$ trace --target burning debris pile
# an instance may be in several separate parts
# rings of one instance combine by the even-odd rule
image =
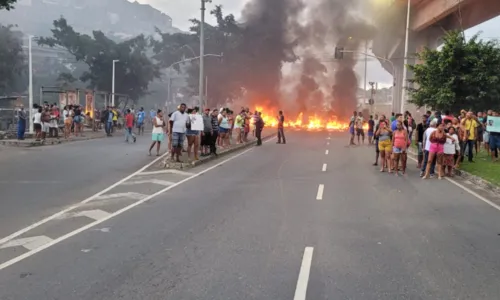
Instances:
[[[346,52],[343,59],[335,61],[333,57],[335,47],[341,47],[346,50],[357,51],[374,35],[375,31],[364,16],[369,15],[366,11],[368,7],[364,0],[251,0],[242,12],[246,35],[245,39],[251,44],[252,37],[258,34],[265,35],[265,43],[260,44],[255,54],[262,59],[253,65],[252,83],[249,90],[249,102],[255,107],[259,107],[264,114],[275,116],[278,110],[283,109],[290,117],[297,116],[297,120],[288,125],[328,128],[336,124],[335,129],[347,128],[350,115],[357,105],[358,80],[354,71],[357,56]]]

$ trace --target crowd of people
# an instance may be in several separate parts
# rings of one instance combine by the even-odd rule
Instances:
[[[217,149],[223,149],[229,147],[232,143],[239,144],[247,142],[250,133],[257,138],[257,145],[262,145],[261,133],[265,125],[260,112],[251,113],[249,108],[242,108],[238,114],[234,117],[234,112],[228,108],[214,109],[206,108],[201,116],[198,107],[189,108],[184,104],[180,104],[176,111],[171,113],[165,118],[162,111],[158,110],[153,120],[152,143],[149,149],[149,156],[156,145],[156,155],[159,156],[162,143],[167,135],[168,137],[168,148],[172,161],[181,162],[182,153],[187,152],[187,159],[199,160],[199,156],[208,156],[212,155],[217,156]],[[187,147],[185,147],[185,141],[187,141]]]
[[[498,151],[500,147],[500,132],[488,132],[488,118],[499,116],[498,112],[490,110],[486,112],[475,112],[462,110],[459,116],[453,116],[448,110],[444,113],[427,111],[418,124],[416,122],[408,111],[403,114],[394,114],[388,119],[385,115],[372,117],[368,122],[368,136],[374,136],[373,142],[369,138],[369,144],[375,144],[376,156],[373,166],[381,165],[380,171],[399,174],[400,170],[405,175],[407,164],[407,152],[413,141],[417,150],[418,161],[417,166],[420,170],[420,177],[426,179],[435,177],[436,172],[439,180],[446,176],[453,177],[454,171],[467,158],[468,162],[474,163],[474,157],[483,148],[491,157],[492,161],[498,161]],[[351,120],[351,137],[350,144],[354,144],[354,133],[357,132],[359,144],[359,137],[364,137],[364,133],[358,130],[363,121],[361,113],[355,112]]]

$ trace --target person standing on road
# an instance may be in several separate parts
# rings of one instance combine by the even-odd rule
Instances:
[[[201,133],[201,148],[202,146],[201,153],[202,151],[201,156],[203,157],[209,155],[211,152],[210,148],[211,144],[213,130],[212,129],[212,119],[210,114],[210,110],[209,108],[205,108],[203,116],[203,121],[204,129]]]
[[[369,145],[372,145],[373,143],[374,130],[375,126],[375,122],[373,118],[373,115],[370,115],[368,123],[368,139]]]
[[[461,122],[465,130],[465,136],[463,146],[461,144],[461,162],[463,162],[465,154],[465,149],[468,149],[468,161],[473,163],[473,150],[475,146],[478,132],[477,129],[479,125],[477,121],[473,117],[471,112],[467,112],[465,119]]]
[[[392,173],[392,159],[391,161],[392,147],[391,136],[392,132],[389,127],[385,120],[384,116],[382,116],[380,121],[378,130],[376,131],[375,135],[378,139],[378,146],[382,163],[380,172],[385,172],[386,167],[390,173]]]
[[[149,149],[149,154],[151,157],[151,152],[156,143],[157,147],[157,152],[156,156],[160,156],[160,151],[161,143],[164,139],[164,129],[166,124],[165,123],[163,117],[162,111],[158,110],[153,120],[152,141],[153,141]]]
[[[219,132],[218,112],[219,111],[215,108],[212,112],[211,118],[212,128],[212,139],[210,142],[210,153],[216,156],[218,156],[216,152],[217,150],[217,143]]]
[[[127,113],[125,117],[125,130],[126,140],[125,140],[128,144],[129,140],[129,136],[130,137],[132,138],[134,143],[136,142],[136,137],[133,132],[134,120],[134,115],[129,108],[128,110],[127,108]]]
[[[358,141],[358,145],[364,144],[365,137],[364,132],[363,126],[364,122],[364,119],[361,111],[358,115],[356,118],[356,132]],[[360,142],[360,137],[362,138]]]
[[[357,116],[357,112],[355,111],[354,110],[353,115],[350,120],[349,127],[349,131],[351,136],[350,139],[349,146],[353,145],[357,145],[354,143],[355,133],[355,127]]]
[[[111,135],[113,124],[113,120],[114,114],[110,107],[108,105],[107,109],[106,113],[105,113],[103,118],[106,120],[105,124],[105,128],[107,136],[109,137],[113,136]]]
[[[424,177],[425,173],[426,175],[427,168],[429,168],[429,174],[432,179],[435,175],[435,166],[436,164],[435,157],[429,160],[431,144],[430,138],[432,133],[436,130],[437,124],[437,120],[432,120],[429,125],[429,127],[425,130],[423,138],[423,140],[424,158],[421,171],[420,173],[420,177]]]
[[[282,144],[280,143],[286,144],[286,140],[284,132],[284,124],[285,118],[282,111],[279,111],[279,114],[277,118],[278,120],[278,139],[277,144]]]
[[[40,140],[42,136],[42,111],[43,111],[42,107],[38,107],[37,111],[34,115],[32,120],[34,124],[34,129],[36,133],[35,137],[36,139],[36,141],[41,141]]]
[[[397,120],[397,127],[393,134],[392,143],[394,159],[395,166],[394,171],[395,169],[395,175],[399,177],[399,163],[401,159],[402,173],[404,176],[406,169],[406,154],[408,143],[408,133],[403,126],[403,122]]]
[[[236,116],[234,124],[234,129],[236,133],[236,143],[238,144],[242,144],[243,142],[244,131],[245,115],[245,111],[243,110]]]
[[[423,115],[422,118],[422,122],[417,125],[416,127],[417,139],[416,143],[417,147],[417,168],[421,169],[422,168],[422,164],[424,157],[424,151],[423,147],[424,141],[424,133],[427,128],[427,115]]]
[[[180,163],[180,156],[182,156],[182,150],[186,133],[187,128],[186,126],[189,120],[189,116],[186,112],[186,104],[182,103],[177,111],[173,113],[170,119],[170,133],[172,136],[172,148],[171,159],[174,160],[174,154],[175,156],[175,161]]]
[[[138,135],[143,135],[144,133],[144,128],[145,114],[144,109],[142,106],[139,111],[137,113],[137,123]]]
[[[24,105],[21,104],[21,105],[17,114],[18,120],[18,125],[17,123],[18,128],[17,133],[17,139],[20,140],[24,140],[25,133],[26,127],[26,113],[24,109]]]
[[[193,150],[194,156],[194,160],[199,160],[198,154],[199,150],[199,142],[200,132],[196,130],[192,130],[191,127],[195,120],[198,114],[198,107],[195,107],[195,108],[187,110],[188,118],[188,125],[189,125],[186,131],[186,137],[188,142],[187,151],[188,159],[192,158],[191,157],[191,150]]]
[[[50,112],[48,107],[47,107],[43,110],[42,115],[42,141],[44,141],[49,133],[50,133],[50,123],[51,117]]]
[[[255,132],[257,140],[257,146],[261,146],[262,144],[262,131],[265,125],[261,115],[263,114],[261,112],[257,112],[256,114],[257,116],[255,124]]]

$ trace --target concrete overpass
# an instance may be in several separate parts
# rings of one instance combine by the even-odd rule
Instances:
[[[441,40],[446,31],[461,29],[465,30],[500,15],[500,0],[411,0],[409,44],[409,64],[415,64],[414,54],[425,47],[436,48],[441,44]],[[372,50],[375,55],[390,59],[396,67],[396,91],[399,91],[394,99],[394,111],[400,111],[401,97],[401,92],[403,85],[404,50],[407,12],[407,0],[391,0],[383,6],[379,5],[376,20],[379,31],[373,41]],[[384,68],[392,75],[393,69],[387,61],[381,61]],[[411,78],[412,74],[407,73],[407,78]]]

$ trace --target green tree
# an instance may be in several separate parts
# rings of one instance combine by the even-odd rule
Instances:
[[[22,33],[17,31],[13,31],[13,26],[4,26],[0,25],[0,95],[5,94],[9,94],[13,92],[21,92],[25,89],[27,81],[24,80],[26,76],[26,65],[25,56],[23,52],[21,36],[22,38]]]
[[[13,5],[18,1],[16,0],[0,0],[0,10],[3,9],[9,10],[14,8],[14,6]]]
[[[291,62],[297,59],[293,52],[293,43],[287,43],[279,38],[281,31],[280,27],[274,26],[271,31],[267,25],[268,19],[272,19],[271,11],[257,26],[253,24],[238,24],[232,14],[224,15],[221,6],[216,6],[211,12],[217,21],[216,25],[205,24],[205,53],[216,54],[223,53],[223,61],[209,57],[205,59],[205,73],[209,80],[208,89],[209,104],[213,105],[241,96],[244,89],[261,101],[270,98],[274,98],[281,79],[281,66],[283,62]],[[187,55],[191,56],[188,46],[195,51],[198,57],[200,24],[200,20],[192,19],[192,26],[189,33],[167,34],[161,33],[161,40],[153,41],[154,57],[161,63],[163,67],[167,67]],[[191,91],[196,95],[198,94],[199,73],[199,66],[194,62],[187,72],[189,76],[188,83]]]
[[[477,35],[467,40],[461,32],[454,31],[445,34],[443,48],[439,50],[426,49],[417,55],[418,59],[423,63],[408,66],[415,76],[409,82],[414,84],[414,88],[408,89],[412,97],[411,102],[420,107],[425,105],[438,110],[448,110],[457,112],[461,109],[471,109],[475,111],[500,108],[500,49],[496,41],[481,41]]]
[[[100,31],[94,31],[92,36],[75,32],[73,28],[69,26],[63,17],[54,21],[54,29],[52,29],[53,36],[48,38],[40,38],[38,42],[41,45],[46,45],[52,47],[59,46],[64,48],[75,57],[76,61],[85,63],[89,69],[82,74],[79,79],[84,82],[88,83],[89,88],[105,91],[111,91],[112,85],[112,70],[113,60],[120,60],[116,63],[115,78],[115,83],[116,93],[127,94],[132,100],[136,101],[142,96],[146,94],[150,83],[156,78],[160,77],[159,67],[152,62],[148,57],[148,39],[142,35],[138,36],[126,41],[118,43],[108,38]],[[61,79],[65,80],[70,79],[69,75],[64,75]]]

